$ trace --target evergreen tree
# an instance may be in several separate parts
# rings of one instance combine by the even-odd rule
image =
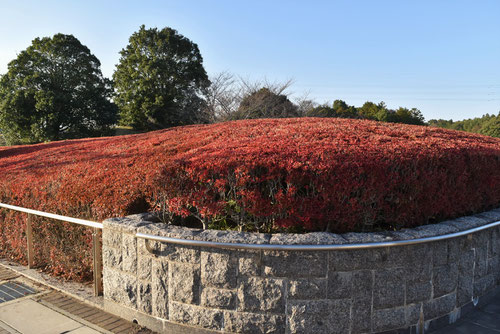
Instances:
[[[167,27],[160,30],[153,28],[147,30],[143,24],[137,32],[133,33],[129,40],[129,44],[120,52],[121,56],[119,63],[113,76],[116,90],[115,100],[120,109],[120,124],[129,125],[140,130],[151,130],[181,125],[206,122],[201,112],[204,102],[201,97],[204,89],[208,87],[209,81],[203,65],[203,60],[197,45],[173,29]]]
[[[109,133],[111,127],[116,121],[116,107],[110,100],[112,93],[111,81],[103,77],[98,59],[72,35],[57,34],[53,37],[36,38],[30,46],[9,63],[7,73],[0,78],[0,128],[3,136],[8,144],[20,144],[103,135]]]

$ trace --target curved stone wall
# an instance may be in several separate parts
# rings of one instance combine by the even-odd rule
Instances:
[[[179,238],[224,242],[271,244],[343,244],[415,239],[452,233],[469,229],[500,220],[500,209],[476,215],[402,231],[377,233],[349,233],[341,235],[328,233],[288,234],[263,234],[191,229],[165,225],[151,221],[148,214],[105,220],[103,234],[104,293],[108,305],[136,311],[157,330],[167,330],[176,324],[188,326],[185,333],[215,331],[242,333],[373,333],[402,329],[414,334],[452,322],[482,301],[500,282],[500,226],[461,237],[422,244],[357,250],[313,251],[245,251],[171,245],[151,242],[155,254],[147,252],[144,239],[135,239],[136,232]]]

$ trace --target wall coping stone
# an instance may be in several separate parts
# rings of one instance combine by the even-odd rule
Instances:
[[[500,208],[469,216],[460,217],[456,219],[444,221],[439,223],[420,226],[413,228],[406,228],[396,231],[366,232],[352,232],[341,234],[325,232],[313,232],[301,234],[287,233],[268,234],[262,233],[198,229],[166,224],[161,223],[154,215],[147,213],[131,215],[124,218],[114,218],[106,219],[103,223],[105,227],[127,233],[142,233],[160,236],[190,240],[233,243],[260,244],[292,245],[296,244],[313,245],[346,244],[384,242],[403,240],[408,240],[438,236],[459,232],[478,227],[500,220]]]

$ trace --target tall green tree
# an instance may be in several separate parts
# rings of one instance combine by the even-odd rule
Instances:
[[[143,24],[139,30],[130,36],[128,45],[120,51],[121,57],[113,76],[116,90],[115,100],[120,109],[120,123],[124,125],[130,125],[139,130],[148,130],[157,129],[180,125],[206,122],[201,111],[203,104],[202,93],[210,83],[203,65],[203,60],[197,45],[173,29],[167,27],[160,30],[153,28],[147,30]]]
[[[52,37],[36,38],[29,47],[8,64],[8,71],[0,79],[0,130],[8,144],[30,143],[101,135],[109,133],[110,128],[116,121],[116,107],[110,100],[112,93],[111,81],[103,77],[98,59],[72,35],[57,34]]]
[[[420,110],[416,108],[409,109],[403,107],[399,107],[398,109],[389,114],[387,121],[391,122],[418,125],[425,125],[425,120]]]
[[[358,113],[361,118],[365,119],[369,119],[383,121],[388,121],[389,115],[389,111],[386,105],[383,101],[377,104],[373,103],[374,102],[367,101],[362,106],[358,108]]]
[[[333,108],[334,112],[339,116],[337,117],[348,118],[358,118],[358,113],[357,109],[353,106],[349,106],[345,101],[341,100],[335,100],[333,103]]]

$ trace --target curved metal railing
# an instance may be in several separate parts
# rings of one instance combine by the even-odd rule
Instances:
[[[318,251],[364,249],[401,246],[419,244],[442,240],[450,239],[467,235],[498,226],[500,226],[500,221],[496,221],[485,225],[462,231],[438,236],[429,237],[406,240],[401,240],[366,243],[338,244],[315,245],[305,244],[292,245],[262,244],[233,243],[183,239],[159,236],[142,233],[136,233],[134,237],[146,240],[146,247],[150,253],[155,253],[148,241],[164,242],[179,245],[231,249],[275,251]],[[32,219],[32,215],[73,223],[93,228],[93,260],[94,282],[94,291],[95,295],[102,295],[102,280],[101,273],[102,259],[100,239],[102,234],[103,224],[97,222],[59,215],[2,203],[0,203],[0,208],[10,209],[28,214],[26,229],[28,261],[28,267],[32,268],[34,264],[33,260],[34,256],[32,232],[31,225]]]
[[[164,242],[178,245],[191,246],[196,246],[214,248],[254,250],[279,251],[317,251],[340,250],[365,249],[372,248],[389,247],[419,244],[448,239],[464,236],[498,226],[500,226],[500,221],[496,221],[485,225],[462,231],[438,236],[429,237],[406,240],[401,240],[367,243],[362,243],[323,245],[287,245],[265,244],[256,244],[234,243],[217,242],[185,239],[166,237],[140,233],[136,233],[135,237],[151,241]],[[150,245],[146,243],[147,250],[152,252]]]
[[[102,233],[103,225],[102,223],[54,214],[22,207],[1,203],[0,204],[0,208],[8,209],[28,214],[26,225],[27,251],[28,267],[33,269],[34,265],[33,235],[32,233],[32,217],[33,215],[76,224],[93,228],[93,247],[92,245],[93,263],[94,295],[102,295],[103,290],[102,289],[102,248],[100,243]]]

